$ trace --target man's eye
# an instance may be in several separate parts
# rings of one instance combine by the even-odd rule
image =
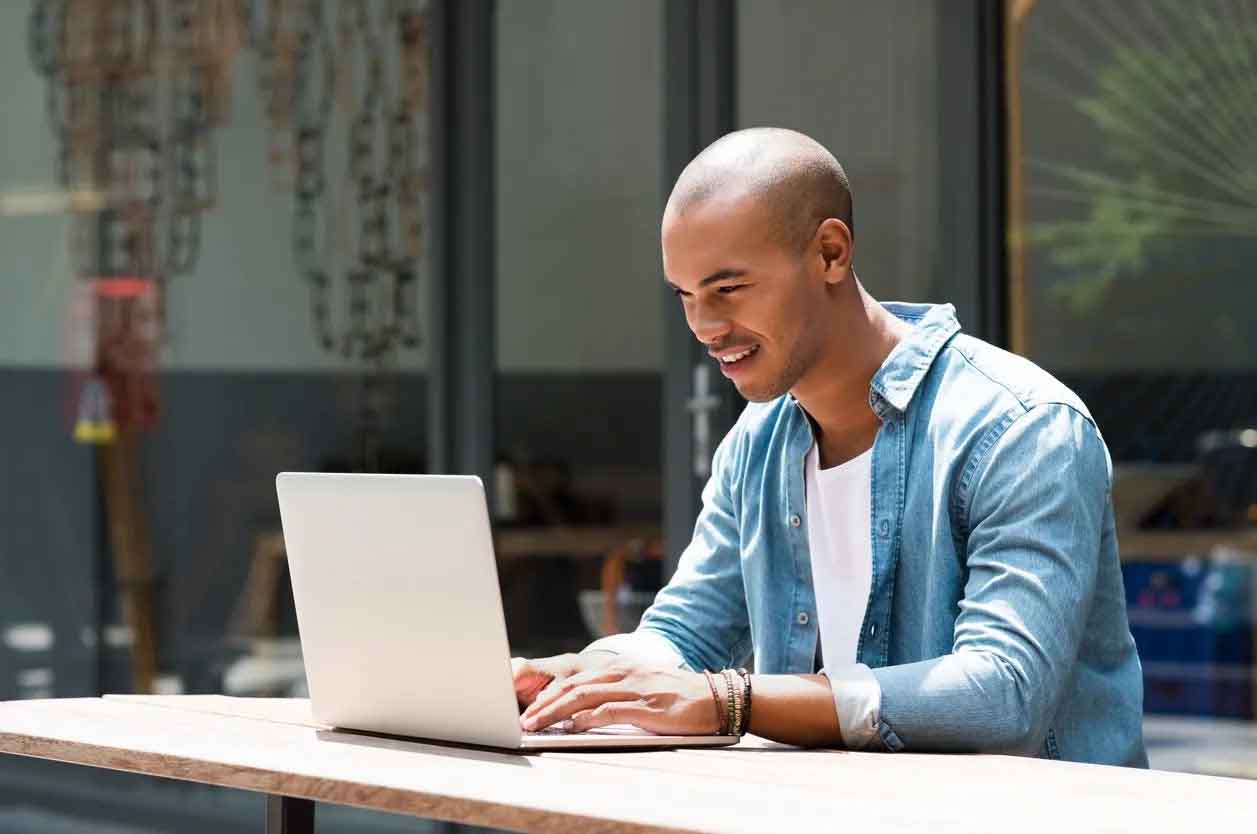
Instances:
[[[746,285],[725,285],[718,288],[717,293],[724,295],[728,295],[744,287]]]

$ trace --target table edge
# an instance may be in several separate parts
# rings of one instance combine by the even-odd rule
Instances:
[[[449,822],[465,823],[533,834],[564,834],[568,832],[622,832],[634,834],[702,834],[699,829],[663,827],[611,818],[523,807],[488,800],[449,796],[345,780],[324,780],[265,768],[213,763],[241,778],[228,782],[195,777],[190,771],[204,769],[205,761],[177,755],[154,753],[32,735],[0,731],[0,754],[45,760],[265,794],[291,797]],[[274,780],[301,779],[307,784],[333,783],[356,794],[382,796],[382,801],[347,801],[322,796],[318,790],[276,790]],[[448,813],[451,806],[468,809],[465,813]],[[147,762],[162,763],[161,767],[144,767]],[[521,818],[530,824],[520,827]]]

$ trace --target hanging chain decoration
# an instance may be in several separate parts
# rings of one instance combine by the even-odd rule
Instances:
[[[297,93],[297,57],[306,53],[321,24],[321,0],[242,0],[242,11],[250,46],[255,53],[257,62],[257,93],[268,128],[267,164],[275,177],[274,186],[285,190],[292,187],[293,157],[293,124],[294,100]],[[330,59],[325,68],[332,70]]]
[[[337,206],[346,238],[342,246],[351,258],[345,272],[347,322],[342,334],[341,353],[358,356],[373,367],[360,378],[358,440],[365,469],[380,469],[380,440],[386,416],[397,409],[396,375],[388,375],[399,350],[418,346],[417,267],[422,251],[421,197],[423,190],[417,121],[426,106],[426,33],[424,20],[415,5],[403,2],[387,3],[383,20],[371,20],[367,0],[354,0],[341,4],[337,28],[337,53],[347,58],[348,69],[338,77],[338,101],[357,105],[348,129],[348,181]],[[316,321],[328,314],[315,308]],[[297,247],[302,245],[298,226]]]
[[[313,330],[321,347],[362,363],[358,401],[358,437],[361,466],[369,470],[379,468],[382,427],[399,402],[394,368],[400,351],[418,348],[418,266],[423,254],[423,200],[425,181],[420,151],[421,129],[427,106],[428,63],[426,19],[421,2],[353,0],[255,0],[249,14],[259,59],[259,91],[271,133],[269,157],[277,183],[291,187],[294,197],[292,244],[295,265],[309,287]],[[344,158],[344,176],[336,176],[337,158]]]
[[[297,269],[309,287],[313,327],[320,346],[362,363],[376,378],[364,380],[364,423],[377,422],[385,400],[381,378],[402,351],[419,347],[418,266],[423,255],[424,143],[428,89],[428,29],[424,0],[32,0],[28,37],[31,62],[47,80],[48,116],[57,140],[56,179],[69,195],[72,266],[91,298],[94,353],[91,372],[79,387],[77,433],[83,440],[106,441],[114,436],[114,424],[144,428],[156,421],[155,356],[168,335],[165,301],[168,281],[193,270],[200,253],[202,215],[217,203],[215,132],[225,122],[231,97],[232,64],[244,40],[257,52],[259,94],[269,131],[268,160],[279,184],[294,194],[292,246]]]
[[[294,195],[293,250],[296,267],[310,287],[313,329],[322,348],[371,363],[388,363],[398,350],[419,346],[417,272],[423,252],[422,200],[426,187],[420,152],[420,122],[427,110],[427,23],[419,2],[351,0],[326,4],[321,0],[255,0],[250,13],[251,30],[259,56],[259,88],[271,134],[269,158],[281,184],[290,184]],[[347,158],[344,178],[329,176],[330,148],[343,147]]]
[[[154,374],[158,349],[167,337],[165,302],[168,279],[192,272],[200,249],[200,216],[217,202],[213,133],[226,116],[232,62],[238,45],[238,12],[228,0],[33,0],[28,33],[31,62],[47,80],[48,117],[57,140],[56,180],[69,197],[71,265],[91,303],[77,305],[90,341],[90,372],[78,383],[75,437],[85,442],[111,442],[120,428],[150,429],[159,415]]]
[[[324,349],[332,350],[335,345],[329,298],[333,250],[332,217],[328,209],[325,139],[331,118],[337,63],[320,0],[261,0],[268,8],[264,26],[254,30],[259,58],[259,92],[271,130],[269,161],[273,170],[281,171],[276,181],[291,185],[294,195],[293,235],[292,242],[296,269],[309,285],[316,338]]]

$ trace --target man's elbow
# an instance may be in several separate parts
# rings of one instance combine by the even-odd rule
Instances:
[[[982,742],[980,752],[998,754],[1025,756],[1037,756],[1043,748],[1047,733],[1047,722],[1025,709],[1016,709],[998,721],[990,737]]]
[[[1049,729],[1050,721],[1038,699],[1029,699],[1006,720],[1000,752],[1010,755],[1029,756],[1038,756],[1044,748]]]
[[[1003,692],[990,724],[990,737],[979,740],[983,752],[1037,757],[1044,747],[1050,725],[1049,705],[1051,701],[1043,685],[1036,686],[1013,664],[1002,658],[994,658],[999,669]]]

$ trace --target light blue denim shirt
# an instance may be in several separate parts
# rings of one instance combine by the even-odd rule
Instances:
[[[882,422],[873,446],[871,491],[872,583],[857,654],[881,686],[877,725],[868,749],[1006,753],[1146,767],[1141,727],[1143,677],[1128,623],[1110,495],[1112,461],[1085,404],[1059,381],[1024,359],[961,333],[952,306],[885,304],[886,308],[916,329],[893,350],[871,381],[870,405]],[[809,420],[789,395],[767,403],[749,405],[717,450],[693,537],[673,578],[644,616],[638,634],[664,638],[692,669],[717,669],[743,664],[753,651],[757,673],[813,673],[818,631],[805,513],[804,458],[814,441]]]

